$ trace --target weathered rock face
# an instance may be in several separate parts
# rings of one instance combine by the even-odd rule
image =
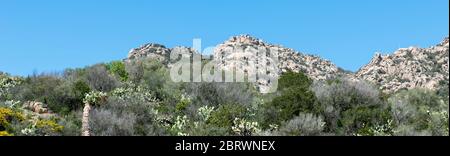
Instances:
[[[168,59],[170,55],[170,49],[169,49],[164,46],[159,44],[155,44],[151,43],[152,44],[145,44],[138,48],[132,49],[129,53],[127,60],[133,60],[143,58],[153,58],[162,62],[163,63],[167,63]]]
[[[129,61],[136,60],[144,58],[151,58],[157,60],[166,65],[170,65],[174,62],[178,59],[170,60],[170,55],[174,52],[175,52],[182,55],[186,54],[190,55],[198,53],[193,49],[188,47],[182,47],[180,46],[172,48],[166,48],[165,46],[158,44],[150,43],[152,44],[146,44],[141,46],[141,47],[133,49],[129,52],[128,58],[124,61]]]
[[[283,72],[292,71],[297,72],[301,71],[308,75],[311,79],[318,80],[322,80],[339,75],[340,72],[336,66],[329,61],[324,60],[316,56],[305,55],[294,50],[280,46],[266,43],[259,39],[254,38],[248,35],[242,35],[240,36],[232,37],[227,41],[217,46],[214,51],[214,59],[218,64],[218,69],[230,70],[234,69],[239,70],[243,70],[247,73],[263,73],[272,78],[278,78]],[[266,91],[271,83],[270,80],[258,79],[257,84],[260,90]]]
[[[357,72],[355,76],[357,78],[370,81],[379,85],[384,92],[391,93],[403,89],[421,88],[436,89],[440,86],[440,82],[444,81],[448,82],[449,76],[449,40],[447,36],[444,41],[437,45],[429,48],[416,48],[418,47],[403,48],[398,50],[391,55],[382,55],[377,53],[371,61]]]
[[[50,113],[51,113],[47,107],[46,105],[41,102],[33,101],[27,101],[29,102],[25,102],[23,106],[24,109],[27,109],[35,113],[41,114]]]

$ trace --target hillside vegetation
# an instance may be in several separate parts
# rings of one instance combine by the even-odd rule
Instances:
[[[355,74],[343,71],[330,62],[315,56],[305,55],[288,48],[268,44],[247,35],[235,37],[216,47],[214,59],[220,63],[216,65],[221,69],[237,68],[250,70],[249,62],[254,62],[261,54],[256,52],[245,55],[226,53],[225,48],[234,47],[244,50],[250,47],[281,50],[279,57],[280,63],[270,67],[278,67],[281,71],[270,74],[278,79],[278,91],[265,94],[259,92],[273,82],[267,81],[232,83],[182,82],[176,83],[171,80],[169,68],[173,62],[168,59],[172,51],[183,51],[187,54],[196,54],[192,48],[178,47],[170,49],[158,44],[148,44],[130,51],[129,57],[125,60],[97,64],[83,68],[69,69],[59,73],[39,73],[24,77],[13,76],[0,72],[0,136],[186,136],[328,136],[332,135],[347,136],[401,136],[408,135],[449,136],[448,63],[448,37],[439,45],[427,49],[413,48],[400,50],[394,54],[385,56],[378,55],[368,64]],[[226,63],[231,58],[235,58],[235,64]],[[255,66],[264,67],[263,63],[259,62]],[[205,59],[202,63],[206,65],[210,60]]]

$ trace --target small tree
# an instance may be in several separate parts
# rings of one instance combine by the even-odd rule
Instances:
[[[82,130],[81,135],[84,136],[90,136],[89,115],[92,107],[93,106],[98,106],[103,104],[106,100],[106,93],[100,92],[91,92],[86,94],[84,99],[83,102],[85,105],[83,110],[82,123]]]

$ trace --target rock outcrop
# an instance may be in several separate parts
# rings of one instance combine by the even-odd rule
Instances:
[[[176,61],[177,59],[172,60],[171,61],[170,56],[173,52],[177,52],[179,54],[186,54],[190,55],[195,54],[199,54],[193,49],[188,47],[184,47],[180,46],[172,48],[166,48],[164,45],[151,43],[150,44],[146,44],[141,46],[141,47],[130,50],[130,51],[126,60],[125,58],[125,61],[131,61],[140,59],[145,58],[151,58],[161,62],[162,63],[166,65],[169,65]]]
[[[313,55],[307,55],[289,48],[278,45],[274,45],[266,43],[259,39],[254,38],[248,35],[240,35],[229,39],[229,40],[217,46],[214,53],[214,59],[219,62],[219,67],[227,68],[228,64],[222,62],[238,62],[237,67],[242,69],[249,68],[248,65],[253,63],[257,65],[261,65],[261,62],[257,62],[258,58],[265,54],[272,55],[279,58],[276,65],[280,70],[279,74],[290,70],[291,71],[297,72],[301,71],[308,75],[311,79],[322,80],[333,77],[341,73],[338,67],[329,61]],[[257,49],[256,51],[248,50],[249,49]],[[228,49],[234,49],[231,51]],[[240,52],[244,51],[244,53]]]
[[[337,66],[330,62],[319,57],[310,55],[306,55],[289,48],[281,47],[283,46],[269,44],[259,39],[246,35],[242,35],[238,36],[232,37],[229,40],[217,46],[214,51],[214,59],[218,64],[218,68],[227,70],[238,69],[243,70],[247,73],[262,73],[267,72],[266,75],[272,78],[278,78],[283,72],[292,71],[297,72],[301,71],[314,80],[323,80],[334,77],[341,74]],[[258,79],[257,82],[258,87],[265,92],[271,84],[270,79]]]
[[[23,108],[39,114],[51,113],[48,108],[44,103],[35,101],[28,101],[23,104]]]
[[[355,75],[356,78],[367,80],[379,85],[382,90],[388,93],[395,92],[402,89],[423,88],[431,89],[433,90],[439,88],[442,80],[448,82],[449,78],[449,40],[447,36],[439,45],[428,48],[423,48],[413,47],[400,49],[390,55],[382,55],[378,53],[374,56],[370,63],[360,69]]]

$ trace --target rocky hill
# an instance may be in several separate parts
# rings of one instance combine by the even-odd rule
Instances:
[[[360,69],[355,75],[357,78],[367,80],[375,83],[379,85],[384,92],[394,92],[403,89],[420,88],[437,89],[442,84],[449,81],[449,38],[447,37],[438,45],[427,48],[423,48],[413,47],[400,49],[390,55],[382,55],[378,53],[374,56],[370,63]]]
[[[217,64],[218,69],[229,70],[238,69],[243,70],[247,73],[258,73],[267,72],[267,76],[277,78],[282,72],[291,71],[297,72],[301,71],[307,74],[311,79],[318,80],[323,80],[334,77],[342,73],[337,66],[332,63],[317,56],[303,54],[292,49],[266,43],[261,40],[248,35],[239,35],[231,38],[223,43],[216,46],[213,59]],[[154,58],[166,64],[170,64],[169,59],[170,53],[175,50],[179,50],[185,53],[195,53],[194,49],[183,47],[176,47],[171,49],[159,44],[147,44],[138,48],[132,49],[129,53],[127,60],[133,60],[141,58]],[[271,82],[267,79],[258,79],[257,84],[261,90],[267,90]],[[266,61],[263,56],[272,55],[276,58],[271,61]]]
[[[259,39],[252,37],[248,35],[242,35],[238,36],[232,37],[229,40],[217,46],[214,52],[214,59],[219,62],[219,67],[226,68],[230,63],[227,64],[222,62],[239,62],[238,67],[242,69],[249,68],[247,64],[254,63],[258,66],[262,63],[257,62],[257,58],[261,56],[260,51],[248,51],[247,49],[251,48],[256,49],[266,49],[267,53],[272,54],[278,55],[277,65],[280,70],[280,73],[285,72],[289,70],[296,72],[301,71],[305,73],[313,79],[318,80],[323,80],[329,78],[334,77],[341,72],[338,67],[331,62],[327,60],[321,59],[320,57],[312,55],[307,55],[289,48],[286,48],[282,46],[269,44]],[[232,52],[240,52],[245,50],[245,54],[237,54]],[[229,52],[226,51],[230,48],[234,50]]]
[[[317,56],[303,54],[292,49],[283,47],[278,45],[273,45],[248,35],[241,35],[233,37],[216,47],[214,51],[214,59],[218,64],[219,69],[229,70],[234,68],[243,70],[250,73],[258,73],[267,72],[269,77],[276,78],[282,73],[288,71],[292,71],[297,72],[301,71],[306,74],[312,79],[317,80],[324,80],[341,74],[341,72],[336,65]],[[270,85],[270,79],[258,79],[257,83],[260,89],[264,92],[268,90]]]
[[[448,70],[449,41],[448,37],[438,45],[428,48],[423,48],[413,47],[400,49],[390,55],[382,55],[377,53],[371,61],[365,66],[355,73],[351,73],[345,72],[329,61],[313,55],[308,55],[283,46],[270,44],[249,35],[242,35],[232,37],[228,40],[216,46],[213,55],[213,60],[219,69],[228,70],[242,70],[246,73],[265,73],[268,77],[276,78],[282,73],[287,71],[302,72],[309,76],[312,80],[324,80],[339,76],[346,76],[356,80],[366,80],[379,85],[382,90],[388,93],[397,91],[401,89],[421,88],[436,89],[442,84],[448,84],[449,75]],[[169,57],[171,52],[178,51],[188,54],[196,53],[193,48],[183,47],[168,48],[159,44],[147,44],[131,50],[127,59],[128,61],[143,58],[154,58],[168,65],[171,64]],[[271,82],[266,79],[257,79],[257,86],[262,90],[267,90]],[[267,60],[267,58],[277,58]]]

